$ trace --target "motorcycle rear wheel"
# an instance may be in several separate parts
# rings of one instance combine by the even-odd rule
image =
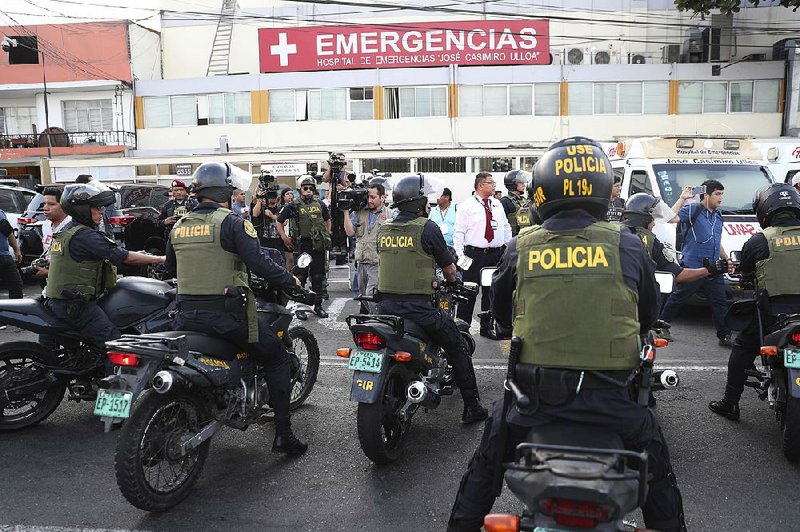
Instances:
[[[357,413],[357,426],[360,445],[365,455],[377,465],[385,465],[398,459],[403,454],[406,437],[411,423],[411,418],[404,422],[399,419],[397,412],[405,404],[407,380],[398,366],[394,364],[389,370],[380,392],[379,400],[372,404],[364,403],[359,403]]]
[[[57,366],[57,360],[53,353],[40,344],[33,342],[10,342],[0,346],[0,396],[4,396],[7,387],[16,386],[25,383],[26,379],[39,378],[47,372],[39,368],[43,365]],[[51,415],[63,400],[66,385],[59,380],[43,391],[17,401],[0,400],[0,432],[10,432],[36,425]]]
[[[145,511],[158,512],[167,510],[181,502],[189,493],[199,477],[209,452],[210,439],[181,457],[176,448],[182,437],[199,432],[211,419],[209,409],[200,398],[183,390],[160,394],[151,389],[146,391],[136,403],[129,419],[123,424],[118,441],[115,456],[115,467],[117,482],[123,496],[134,506]]]
[[[294,410],[303,404],[310,394],[316,381],[320,363],[320,353],[317,341],[312,332],[304,327],[297,326],[289,329],[288,333],[292,343],[292,351],[297,358],[298,366],[292,365],[292,373],[290,397],[290,409]]]
[[[786,411],[782,421],[782,450],[786,458],[791,462],[796,462],[800,461],[800,398],[792,397],[787,397]]]

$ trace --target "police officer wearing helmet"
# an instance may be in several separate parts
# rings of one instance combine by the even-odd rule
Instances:
[[[312,290],[324,297],[327,293],[327,282],[326,278],[327,266],[327,251],[331,249],[331,218],[329,209],[322,201],[314,198],[316,191],[316,181],[309,174],[298,178],[298,187],[300,191],[300,197],[295,199],[281,210],[277,217],[277,228],[281,238],[289,250],[293,250],[295,254],[308,253],[313,260],[307,271],[298,274],[303,287],[308,276],[310,276]],[[324,318],[328,317],[328,313],[322,308],[321,299],[314,306],[314,311],[317,316]],[[290,221],[292,237],[287,236],[283,225],[286,220]]]
[[[475,375],[468,349],[453,319],[446,313],[435,306],[433,299],[437,265],[441,268],[447,284],[457,284],[456,268],[453,257],[447,247],[438,225],[427,219],[430,199],[435,201],[433,189],[422,174],[403,177],[393,190],[393,207],[399,210],[396,218],[383,224],[378,235],[378,313],[399,316],[418,324],[445,352],[446,359],[453,368],[455,380],[460,390],[464,404],[461,423],[472,423],[486,418],[488,412],[480,403]]]
[[[652,231],[657,219],[668,222],[675,217],[674,212],[662,203],[660,199],[646,193],[635,193],[625,202],[621,220],[623,226],[635,234],[641,241],[645,248],[650,259],[654,261],[656,271],[668,272],[674,274],[676,283],[690,282],[713,275],[721,275],[728,270],[727,261],[721,260],[715,263],[710,263],[702,268],[683,268],[675,260],[672,254],[655,235]]]
[[[492,288],[492,310],[499,325],[513,328],[513,334],[523,340],[515,380],[532,402],[525,410],[513,401],[507,411],[498,403],[486,425],[484,435],[463,479],[448,524],[451,531],[478,531],[499,492],[494,481],[502,463],[512,459],[515,447],[525,440],[530,428],[561,421],[603,426],[618,433],[628,449],[648,452],[650,473],[649,496],[642,510],[647,527],[664,531],[685,530],[681,499],[670,464],[666,444],[652,411],[632,400],[626,381],[639,364],[641,336],[647,333],[658,315],[658,291],[653,268],[639,239],[617,225],[604,221],[612,185],[611,165],[599,144],[587,138],[573,137],[555,143],[538,161],[534,173],[534,200],[544,223],[524,230],[510,242],[497,271]]]
[[[273,286],[290,288],[299,283],[288,271],[274,263],[261,249],[256,231],[251,222],[234,214],[229,210],[233,188],[246,188],[246,184],[238,182],[253,179],[249,174],[237,176],[241,170],[226,163],[204,163],[198,167],[193,176],[194,189],[200,202],[194,210],[177,221],[171,233],[167,249],[167,272],[177,273],[179,310],[174,328],[209,333],[232,342],[256,358],[264,371],[275,416],[276,430],[272,451],[295,456],[305,453],[307,445],[296,438],[291,429],[289,408],[290,396],[290,361],[285,345],[277,336],[266,313],[257,313],[254,295],[249,287],[249,271],[257,274]]]
[[[512,236],[516,236],[521,228],[531,225],[529,206],[528,202],[524,196],[526,185],[530,182],[531,178],[530,173],[520,170],[514,170],[507,173],[504,178],[504,184],[508,191],[508,194],[500,199],[507,216],[512,232]]]
[[[54,235],[50,248],[50,265],[46,290],[46,306],[57,316],[79,330],[83,338],[98,347],[104,347],[104,342],[118,338],[121,333],[95,301],[116,283],[116,267],[125,264],[133,265],[164,264],[164,257],[128,251],[118,246],[116,242],[98,229],[107,207],[115,203],[115,193],[97,180],[85,183],[66,185],[61,196],[61,209],[73,219]]]
[[[752,367],[755,357],[759,355],[761,343],[759,321],[766,334],[774,323],[777,315],[800,313],[800,285],[797,278],[798,266],[800,262],[800,193],[787,183],[776,183],[758,190],[753,201],[753,209],[763,230],[749,238],[742,248],[740,264],[742,282],[755,282],[757,305],[753,305],[751,312],[746,318],[739,335],[735,338],[729,359],[727,381],[723,398],[708,405],[712,411],[731,420],[738,420],[740,415],[739,402],[746,379],[746,370]]]

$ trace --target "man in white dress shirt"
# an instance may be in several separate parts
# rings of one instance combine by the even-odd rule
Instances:
[[[512,231],[501,202],[494,198],[496,182],[489,172],[479,172],[475,179],[475,192],[473,196],[460,204],[456,216],[453,238],[454,245],[463,273],[463,281],[480,283],[481,269],[485,267],[495,267],[501,259],[506,243],[512,239]],[[485,337],[497,339],[491,318],[483,315],[480,319],[480,334]],[[472,318],[475,301],[459,304],[458,317],[470,323]],[[481,312],[488,311],[490,307],[489,290],[481,290]]]

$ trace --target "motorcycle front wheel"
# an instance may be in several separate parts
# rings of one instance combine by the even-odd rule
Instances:
[[[398,366],[394,364],[388,371],[377,401],[373,404],[359,403],[357,413],[357,426],[360,445],[365,455],[377,465],[383,465],[396,460],[403,454],[404,446],[411,419],[403,421],[399,418],[398,411],[406,403],[406,390],[407,380]]]
[[[13,342],[0,345],[0,432],[8,432],[22,429],[38,424],[52,414],[63,399],[66,387],[63,382],[54,380],[40,391],[18,398],[9,399],[5,391],[48,379],[49,373],[45,366],[56,366],[57,362],[52,352],[36,342]]]
[[[292,344],[290,351],[292,373],[290,399],[290,409],[295,410],[305,402],[312,390],[317,378],[320,362],[320,354],[317,341],[312,332],[304,327],[297,326],[289,329],[288,333]]]
[[[199,477],[208,455],[210,439],[181,456],[180,443],[200,431],[211,419],[209,409],[200,398],[184,391],[178,391],[160,394],[151,389],[145,392],[136,403],[129,419],[123,424],[118,441],[115,456],[116,481],[124,497],[133,505],[142,510],[156,512],[164,511],[176,505],[186,497]]]
[[[795,397],[787,397],[786,411],[782,421],[782,449],[785,456],[790,462],[796,462],[800,461],[800,399]]]

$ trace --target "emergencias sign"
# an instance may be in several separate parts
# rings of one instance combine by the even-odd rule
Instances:
[[[321,26],[288,28],[259,28],[260,71],[264,73],[350,69],[426,67],[455,64],[467,66],[480,65],[549,64],[549,22],[545,20],[488,20],[382,25]]]

